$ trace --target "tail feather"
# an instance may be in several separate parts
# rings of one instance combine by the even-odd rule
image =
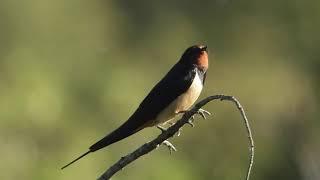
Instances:
[[[69,163],[61,168],[62,169],[63,169],[69,166],[80,159],[92,152],[94,152],[105,147],[121,140],[141,130],[143,126],[139,126],[139,122],[138,124],[133,118],[131,118],[118,128],[103,138],[91,146],[89,147],[89,151],[88,151]]]
[[[139,130],[135,130],[136,128],[129,123],[125,123],[117,129],[112,132],[94,144],[89,148],[91,152],[92,152],[96,151],[105,147],[121,140],[137,132]],[[126,122],[130,122],[132,121],[128,121]]]
[[[69,163],[61,168],[61,170],[62,170],[67,167],[74,163],[85,156],[92,152],[90,149],[89,151],[88,151],[80,156]]]

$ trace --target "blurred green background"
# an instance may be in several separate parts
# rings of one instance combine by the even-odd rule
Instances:
[[[44,180],[95,179],[108,167],[121,157],[159,134],[157,128],[149,128],[106,149],[90,155],[62,172],[60,167],[85,151],[94,142],[117,127],[127,119],[150,90],[177,61],[187,47],[199,43],[208,45],[210,52],[210,65],[205,88],[200,98],[221,93],[236,96],[245,108],[252,126],[256,147],[256,156],[252,179],[265,180],[275,179],[290,180],[320,180],[320,82],[320,1],[277,0],[261,1],[250,0],[236,1],[227,0],[205,1],[149,1],[145,0],[131,1],[71,0],[67,1],[33,0],[21,1],[1,0],[0,8],[0,179],[6,180],[17,179]],[[179,150],[171,156],[164,146],[139,159],[119,173],[112,179],[121,180],[127,179],[136,180],[146,179],[203,180],[214,179],[225,180],[244,179],[248,161],[248,151],[246,133],[239,113],[230,102],[212,102],[204,108],[215,114],[208,121],[198,120],[195,128],[184,127],[181,136],[171,140]]]

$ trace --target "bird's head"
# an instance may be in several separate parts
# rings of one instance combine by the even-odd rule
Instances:
[[[180,60],[180,62],[186,65],[191,65],[195,66],[201,70],[206,71],[208,68],[208,57],[207,46],[203,45],[196,45],[189,47],[183,54]]]

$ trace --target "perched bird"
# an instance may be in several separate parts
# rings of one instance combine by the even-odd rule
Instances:
[[[118,128],[91,146],[90,146],[88,151],[60,169],[63,169],[90,153],[98,150],[123,139],[147,127],[150,127],[165,123],[171,120],[180,113],[188,110],[192,106],[199,96],[202,90],[206,78],[206,74],[208,67],[208,59],[207,46],[200,45],[196,45],[188,48],[183,54],[180,59],[171,69],[160,82],[158,82],[141,103],[137,109],[127,121]]]

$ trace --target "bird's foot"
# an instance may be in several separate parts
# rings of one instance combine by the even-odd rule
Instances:
[[[170,153],[171,155],[173,151],[177,151],[177,150],[172,143],[171,143],[167,140],[166,140],[162,142],[162,145],[164,145],[169,149]]]
[[[191,117],[187,122],[191,127],[194,127],[195,126],[193,122],[194,122],[195,118],[194,120],[194,115],[192,116]]]
[[[199,110],[193,115],[191,117],[188,121],[187,123],[192,127],[194,127],[194,123],[193,123],[195,119],[195,115],[197,114],[202,115],[200,116],[204,119],[207,119],[206,115],[210,115],[209,116],[212,114],[208,111],[206,110],[199,108],[201,109],[197,109]],[[178,113],[185,113],[188,111],[181,111]]]
[[[208,111],[200,108],[196,113],[197,114],[201,115],[203,119],[207,119],[206,115],[211,116],[209,115],[213,115]]]
[[[207,119],[206,115],[210,115],[208,116],[212,115],[209,111],[205,110],[200,108],[200,110],[199,108],[195,114],[197,114],[201,115],[203,119]],[[193,115],[191,118],[193,123],[194,120],[194,116],[196,115]],[[179,111],[181,112],[177,112],[180,113],[185,113],[188,111]]]

